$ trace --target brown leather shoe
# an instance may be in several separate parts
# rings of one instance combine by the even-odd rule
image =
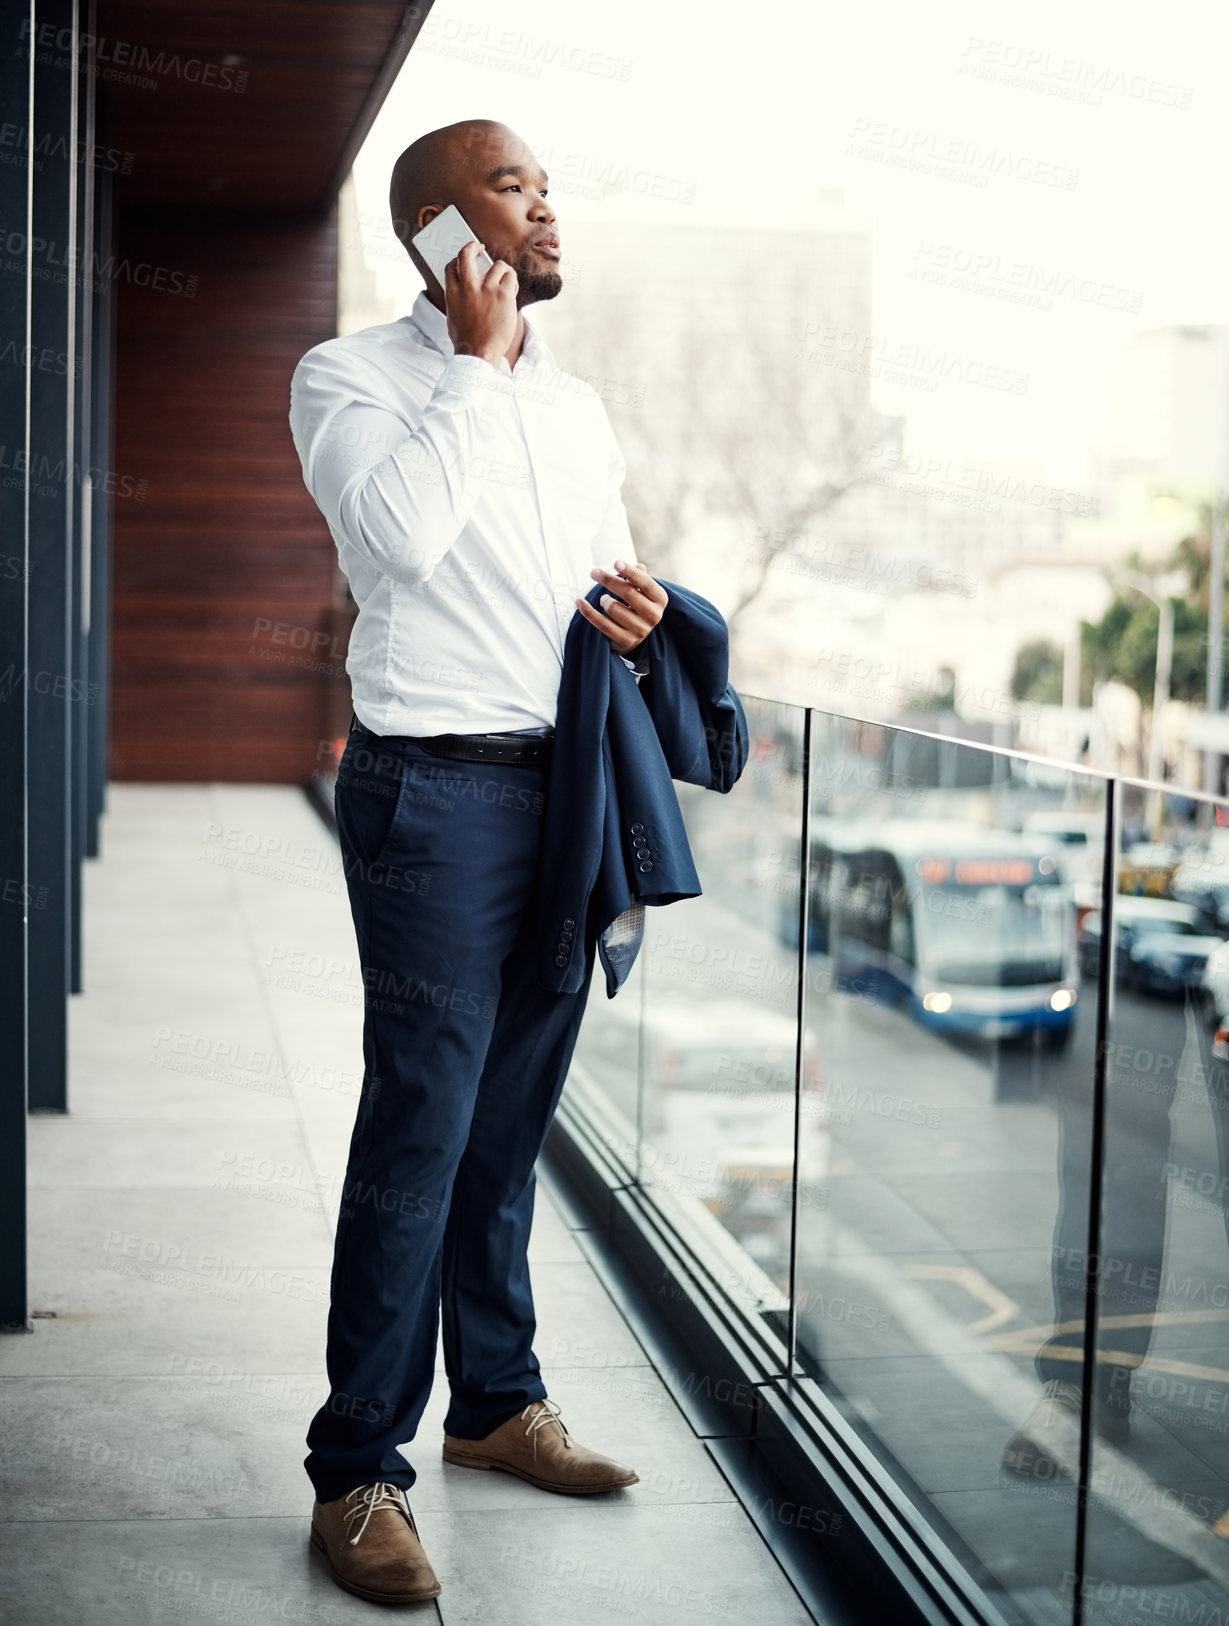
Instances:
[[[443,1459],[456,1466],[484,1469],[501,1469],[546,1490],[573,1495],[595,1494],[639,1483],[636,1472],[576,1443],[559,1418],[559,1407],[550,1400],[535,1401],[484,1438],[476,1441],[444,1435]]]
[[[442,1590],[418,1538],[405,1491],[389,1483],[383,1482],[358,1487],[339,1499],[313,1505],[311,1543],[327,1555],[336,1584],[359,1597],[378,1602],[407,1603],[436,1597]]]
[[[1082,1391],[1079,1385],[1068,1381],[1050,1380],[1044,1384],[1041,1395],[1027,1421],[1013,1434],[1004,1447],[1000,1459],[1001,1468],[1019,1477],[1044,1480],[1073,1479],[1079,1456],[1079,1433],[1082,1409]],[[1120,1405],[1112,1406],[1099,1395],[1093,1409],[1093,1424],[1098,1436],[1113,1445],[1123,1445],[1131,1438],[1129,1412]]]

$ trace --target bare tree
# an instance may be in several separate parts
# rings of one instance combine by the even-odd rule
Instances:
[[[785,553],[806,555],[816,538],[808,533],[862,477],[873,438],[872,417],[863,392],[853,386],[847,373],[826,372],[803,351],[791,359],[768,347],[751,345],[742,359],[740,386],[728,405],[742,410],[714,415],[711,434],[719,452],[720,477],[715,490],[722,513],[736,520],[749,540],[740,588],[727,617],[732,626],[763,591],[775,560]]]
[[[834,367],[835,351],[818,360],[806,347],[807,320],[816,332],[816,294],[801,273],[779,304],[768,305],[748,278],[731,274],[716,322],[712,302],[686,306],[667,335],[649,323],[651,296],[617,288],[581,306],[567,335],[568,364],[601,385],[629,465],[624,496],[639,554],[659,574],[670,576],[688,539],[718,521],[743,539],[735,560],[737,583],[729,619],[732,624],[761,595],[777,556],[808,551],[807,531],[860,479],[873,436],[865,377]]]

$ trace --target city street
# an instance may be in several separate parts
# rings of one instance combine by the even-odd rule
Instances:
[[[999,1457],[1010,1434],[1027,1418],[1037,1391],[1032,1357],[1054,1328],[1051,1259],[1060,1200],[1059,1125],[1066,1111],[1087,1160],[1095,1035],[1094,991],[1086,984],[1076,1034],[1065,1053],[1036,1055],[973,1042],[953,1044],[921,1031],[903,1015],[847,998],[828,997],[814,1019],[829,1070],[832,1149],[827,1192],[801,1193],[797,1288],[800,1347],[856,1426],[874,1439],[997,1584],[1044,1594],[1070,1562],[1076,1509],[1074,1491],[1056,1472],[1029,1484],[1002,1470]],[[1131,1377],[1132,1440],[1115,1451],[1098,1443],[1093,1460],[1092,1550],[1110,1573],[1134,1584],[1224,1579],[1229,1566],[1210,1531],[1229,1508],[1229,1348],[1229,1263],[1218,1195],[1221,1176],[1196,1044],[1182,1005],[1118,991],[1113,1016],[1106,1164],[1125,1188],[1112,1234],[1101,1243],[1112,1270],[1140,1230],[1164,1234],[1164,1257],[1153,1260],[1160,1291],[1148,1361]],[[1141,1267],[1127,1259],[1102,1307],[1102,1348],[1113,1349],[1151,1308]],[[1068,1267],[1082,1271],[1087,1208],[1087,1161],[1068,1181]],[[1006,1071],[1015,1098],[995,1100],[995,1085]],[[1178,1528],[1167,1530],[1159,1510],[1177,1509]]]
[[[825,1085],[820,1155],[812,1113],[802,1127],[810,1161],[799,1173],[795,1296],[800,1361],[992,1587],[1027,1594],[1045,1620],[1074,1543],[1075,1489],[1057,1470],[1029,1483],[1000,1467],[1002,1448],[1031,1411],[1040,1389],[1032,1358],[1055,1326],[1050,1265],[1060,1204],[1060,1123],[1066,1113],[1078,1152],[1067,1180],[1069,1268],[1083,1272],[1096,1022],[1095,984],[1082,984],[1074,1038],[1061,1053],[936,1035],[884,1006],[831,991],[822,959],[813,959],[807,1023]],[[1126,1582],[1200,1588],[1229,1583],[1229,1549],[1214,1530],[1229,1507],[1229,1260],[1219,1200],[1221,1176],[1197,1037],[1182,1003],[1117,990],[1109,1030],[1107,1162],[1121,1196],[1103,1252],[1130,1256],[1139,1232],[1164,1239],[1151,1268],[1157,1316],[1146,1363],[1131,1378],[1132,1430],[1125,1446],[1095,1445],[1090,1543],[1097,1563]],[[728,892],[649,912],[641,964],[615,1002],[596,988],[577,1057],[633,1129],[639,1107],[633,1067],[645,977],[641,1154],[647,1178],[709,1206],[785,1294],[788,1288],[792,1090],[763,1088],[779,1049],[792,1069],[793,958],[773,929],[778,903],[744,894],[736,916]],[[1153,1308],[1137,1257],[1122,1266],[1102,1307],[1102,1348]],[[740,1167],[743,1200],[713,1203],[715,1165]]]

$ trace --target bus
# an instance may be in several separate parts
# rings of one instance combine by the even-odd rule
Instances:
[[[992,1039],[1034,1036],[1047,1047],[1062,1049],[1074,1032],[1079,979],[1072,887],[1046,838],[926,821],[852,826],[823,818],[813,827],[809,949],[828,964],[834,988],[903,1009],[922,1026],[943,1033],[965,1033]]]

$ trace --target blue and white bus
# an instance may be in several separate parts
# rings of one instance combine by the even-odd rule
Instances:
[[[822,819],[813,827],[810,948],[828,961],[835,988],[902,1008],[921,1024],[934,1030],[1006,1038],[1034,1033],[1056,1050],[1068,1041],[1074,1029],[1078,984],[1074,906],[1071,888],[1050,845],[1042,838],[943,823],[899,820],[872,826]]]

